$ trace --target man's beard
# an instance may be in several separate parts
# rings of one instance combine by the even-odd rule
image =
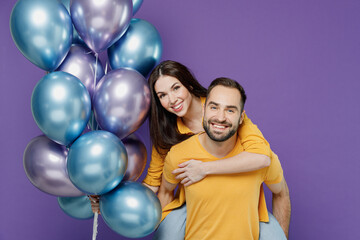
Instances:
[[[203,123],[203,127],[206,133],[210,138],[212,140],[218,142],[222,142],[227,140],[233,136],[237,131],[240,124],[240,119],[237,125],[238,126],[234,126],[230,123],[226,121],[220,122],[215,120],[213,121],[204,119]],[[226,135],[222,135],[220,136],[211,132],[210,127],[211,123],[216,123],[220,124],[225,125],[230,129],[228,133]]]

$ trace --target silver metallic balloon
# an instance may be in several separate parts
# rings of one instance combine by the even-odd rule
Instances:
[[[96,87],[96,90],[93,99],[93,106],[96,119],[101,129],[106,130],[115,134],[121,139],[127,136],[135,131],[139,128],[146,118],[150,107],[150,91],[145,78],[141,74],[134,70],[121,68],[111,71],[102,78]]]
[[[135,15],[140,8],[143,2],[143,0],[132,0],[133,4],[133,15]]]
[[[34,119],[38,126],[45,135],[54,141],[66,146],[72,143],[82,132],[85,128],[89,118],[91,110],[91,103],[89,94],[86,88],[79,79],[69,73],[61,72],[53,72],[46,75],[38,82],[33,91],[31,101],[31,108]]]
[[[99,58],[96,65],[96,58],[91,51],[91,50],[83,46],[73,44],[70,49],[69,53],[63,62],[57,70],[57,71],[61,71],[69,73],[75,76],[80,79],[80,81],[84,84],[92,98],[94,92],[95,86],[94,82],[95,78],[95,70],[96,72],[96,83],[105,75],[104,70]]]
[[[64,59],[72,43],[72,25],[70,16],[63,4],[56,1],[32,0],[19,0],[15,5],[11,13],[10,22],[11,35],[17,47],[25,57],[37,66],[47,71],[52,71],[58,67]]]
[[[74,43],[85,44],[84,42],[79,35],[76,30],[74,26],[73,27],[73,38],[72,42]],[[60,0],[60,1],[66,8],[70,15],[70,0]]]
[[[139,238],[144,237],[152,233],[156,228],[160,222],[162,212],[160,202],[156,195],[148,188],[137,182],[128,182],[122,181],[117,188],[105,195],[101,196],[100,201],[100,211],[103,218],[107,225],[113,230],[121,235],[131,238]]]
[[[72,21],[78,33],[90,49],[97,53],[101,52],[109,47],[121,37],[126,30],[131,20],[133,7],[132,4],[132,0],[103,0],[99,1],[93,0],[71,0],[70,5],[70,9]]]
[[[123,37],[108,49],[109,61],[112,69],[122,68],[126,67],[134,69],[138,71],[146,77],[150,72],[160,61],[162,53],[162,41],[159,33],[153,25],[146,21],[141,19],[136,19],[132,19],[129,27]]]
[[[100,195],[109,192],[117,186],[123,178],[127,165],[127,155],[126,150],[120,139],[110,132],[102,131],[91,131],[79,137],[72,145],[69,150],[67,166],[69,176],[71,181],[77,188],[86,193],[92,195]]]
[[[66,163],[67,151],[65,147],[52,141],[45,136],[41,135],[32,139],[27,146],[24,152],[23,159],[23,164],[26,175],[32,184],[43,192],[57,196],[81,196],[85,194],[76,188],[71,182],[67,173]]]
[[[124,180],[136,181],[141,175],[144,170],[146,165],[147,153],[145,145],[139,140],[137,139],[130,138],[126,138],[122,140],[124,141],[123,142],[127,152],[128,158],[128,164],[124,178]]]
[[[65,213],[71,217],[78,219],[88,219],[93,217],[94,215],[92,210],[90,201],[88,196],[82,196],[80,197],[58,197],[58,203],[60,207]]]

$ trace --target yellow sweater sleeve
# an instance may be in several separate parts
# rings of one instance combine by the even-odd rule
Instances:
[[[145,183],[152,186],[160,186],[161,182],[161,179],[163,171],[164,163],[164,159],[157,151],[153,146],[152,151],[150,164],[149,166],[147,175],[143,181]]]
[[[244,151],[252,153],[267,155],[267,156],[271,157],[271,151],[269,143],[266,140],[261,132],[256,125],[252,123],[252,121],[248,118],[246,114],[245,113],[244,119],[238,131],[238,133],[241,143],[244,148]]]

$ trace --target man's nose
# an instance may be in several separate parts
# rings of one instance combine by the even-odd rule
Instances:
[[[216,116],[219,121],[221,122],[226,120],[225,114],[224,111],[220,110],[217,112],[217,116]]]

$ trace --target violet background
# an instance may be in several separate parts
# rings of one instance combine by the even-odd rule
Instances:
[[[360,96],[360,0],[303,0],[299,1],[277,0],[270,1],[220,0],[145,0],[136,17],[147,20],[155,26],[162,36],[164,49],[162,60],[170,59],[178,61],[190,67],[201,83],[207,87],[214,78],[224,76],[236,79],[244,86],[248,96],[246,111],[248,115],[259,127],[275,152],[279,155],[290,191],[292,203],[292,216],[290,228],[290,239],[360,239],[357,217],[360,213],[359,201],[360,163],[358,156],[360,141]],[[45,240],[68,239],[92,239],[92,220],[76,220],[65,215],[58,205],[56,197],[45,194],[32,186],[25,174],[22,164],[23,151],[30,140],[41,134],[32,117],[30,106],[32,89],[45,73],[24,58],[12,40],[9,28],[9,17],[16,0],[2,0],[0,12],[0,177],[0,240],[27,239]],[[100,218],[98,239],[125,239],[108,228]],[[147,121],[136,133],[150,149]]]

